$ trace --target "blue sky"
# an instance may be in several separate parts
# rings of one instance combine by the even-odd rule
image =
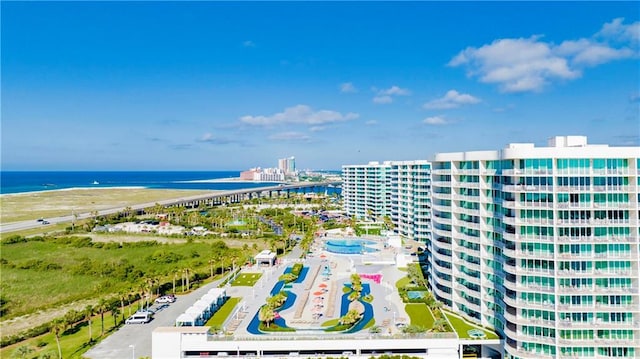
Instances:
[[[638,146],[640,130],[640,12],[637,2],[530,2],[348,2],[189,2],[1,2],[2,170],[240,170],[255,166],[276,167],[277,159],[294,155],[299,169],[339,169],[342,164],[356,164],[370,161],[430,159],[439,152],[499,149],[511,142],[531,142],[542,145],[553,135],[587,135],[591,143]]]

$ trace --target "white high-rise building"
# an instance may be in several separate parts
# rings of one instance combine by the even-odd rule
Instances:
[[[381,163],[377,162],[371,162],[366,165],[351,165],[342,167],[342,174],[343,178],[342,193],[344,208],[348,215],[371,220],[379,221],[384,217],[388,216],[394,224],[399,235],[403,237],[427,243],[430,236],[430,174],[431,166],[428,161],[386,161]]]
[[[342,188],[343,206],[348,215],[361,219],[380,218],[391,215],[391,179],[390,175],[391,171],[391,166],[389,162],[371,162],[366,165],[348,165],[342,166],[342,175],[343,179]]]
[[[502,150],[447,153],[437,154],[431,165],[426,161],[393,161],[357,166],[343,166],[343,188],[344,208],[351,216],[366,217],[368,211],[390,216],[403,237],[427,240],[427,276],[434,295],[452,310],[479,324],[492,327],[504,337],[504,357],[509,359],[540,358],[640,358],[640,147],[610,147],[606,145],[589,145],[584,136],[559,136],[550,139],[547,147],[537,147],[533,144],[510,144]]]
[[[286,175],[292,175],[296,173],[295,157],[291,156],[291,157],[280,159],[278,161],[278,168],[283,171]]]
[[[640,147],[609,147],[605,145],[588,145],[585,136],[552,137],[547,147],[536,147],[532,144],[511,144],[501,150],[436,154],[432,169],[433,189],[433,259],[429,281],[436,296],[450,308],[481,324],[493,327],[505,337],[504,358],[636,358],[640,356],[639,227]]]

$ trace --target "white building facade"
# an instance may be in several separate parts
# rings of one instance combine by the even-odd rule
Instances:
[[[391,215],[391,162],[371,162],[365,165],[350,165],[342,166],[342,175],[343,179],[342,188],[343,206],[346,213],[350,216],[354,216],[359,219],[369,219],[380,218]]]
[[[639,227],[640,147],[609,147],[605,145],[588,145],[585,136],[552,137],[547,147],[536,147],[532,144],[511,144],[502,150],[436,154],[432,169],[433,229],[432,254],[429,282],[436,297],[447,306],[480,324],[493,327],[505,337],[504,357],[509,359],[532,358],[640,358]]]

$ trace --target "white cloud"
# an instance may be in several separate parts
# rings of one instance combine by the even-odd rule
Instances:
[[[481,100],[471,95],[467,94],[462,94],[454,90],[449,90],[443,97],[430,101],[424,104],[423,107],[427,109],[450,109],[459,107],[463,105],[472,104],[476,104],[482,101]]]
[[[323,126],[314,126],[309,128],[309,131],[314,132],[318,132],[323,131],[327,128]]]
[[[380,90],[378,93],[379,95],[400,96],[407,96],[411,94],[411,93],[408,89],[404,89],[394,85],[388,89],[384,90]]]
[[[358,118],[360,114],[352,113],[343,114],[339,112],[328,110],[313,111],[308,105],[297,105],[292,107],[287,108],[282,112],[274,114],[270,116],[254,116],[248,115],[240,117],[240,121],[250,125],[267,126],[289,124],[320,125],[329,123],[342,122],[352,120]]]
[[[357,90],[354,85],[350,82],[346,82],[348,83],[342,83],[340,86],[340,91],[343,93],[353,93],[357,92]]]
[[[584,67],[600,65],[614,60],[634,57],[638,55],[638,44],[633,42],[639,39],[640,26],[638,22],[628,25],[622,24],[622,19],[616,19],[609,23],[605,24],[600,32],[590,38],[562,41],[560,45],[542,41],[540,35],[527,38],[517,38],[497,39],[490,44],[486,44],[478,48],[468,47],[451,59],[448,66],[465,66],[468,76],[478,78],[481,82],[497,84],[503,92],[513,92],[540,91],[551,82],[559,80],[571,80],[581,77]],[[622,43],[612,46],[608,40],[615,40]]]
[[[369,126],[373,126],[377,124],[379,122],[375,120],[369,120],[365,122],[365,125]]]
[[[386,104],[394,102],[391,96],[383,95],[385,96],[376,96],[373,98],[373,102],[379,104]]]
[[[253,41],[247,40],[248,41],[244,41],[243,44],[244,47],[255,47],[255,43]]]
[[[432,117],[428,117],[423,120],[423,123],[430,125],[443,125],[451,123],[444,118],[445,117],[439,116],[434,116]]]
[[[289,132],[285,132],[274,134],[270,136],[269,137],[270,140],[283,141],[307,141],[311,138],[309,136],[299,132],[295,132],[291,131]]]
[[[373,102],[379,104],[388,104],[393,102],[393,96],[408,96],[412,93],[408,89],[402,88],[394,85],[387,89],[381,89],[379,90],[375,88],[372,90],[376,92],[376,96],[373,98]]]
[[[197,140],[197,142],[200,142],[212,144],[229,144],[237,142],[227,138],[217,137],[210,133],[206,133]]]
[[[565,41],[556,48],[556,51],[559,55],[571,58],[572,64],[577,65],[594,66],[612,61],[614,60],[626,58],[633,56],[633,51],[628,48],[615,49],[605,44],[595,43],[586,39],[581,39],[576,41]]]
[[[623,24],[624,18],[617,18],[608,23],[605,23],[601,29],[596,35],[596,37],[600,37],[609,40],[625,42],[636,42],[640,41],[640,21],[627,25]]]

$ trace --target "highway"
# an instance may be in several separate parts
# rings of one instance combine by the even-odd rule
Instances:
[[[340,182],[303,182],[292,184],[260,187],[256,188],[221,191],[213,191],[209,193],[154,202],[145,203],[124,207],[119,207],[101,210],[97,211],[99,216],[117,213],[122,211],[128,207],[134,210],[138,210],[153,207],[157,204],[167,207],[179,205],[183,205],[188,203],[207,200],[211,199],[247,195],[251,194],[256,195],[265,192],[270,192],[293,191],[307,188],[320,187],[324,187],[338,184]],[[0,233],[7,233],[52,225],[62,223],[69,223],[74,219],[72,215],[66,215],[57,217],[45,218],[50,224],[43,224],[35,219],[17,222],[7,223],[0,224]],[[90,212],[76,214],[76,220],[80,220],[94,217]]]

